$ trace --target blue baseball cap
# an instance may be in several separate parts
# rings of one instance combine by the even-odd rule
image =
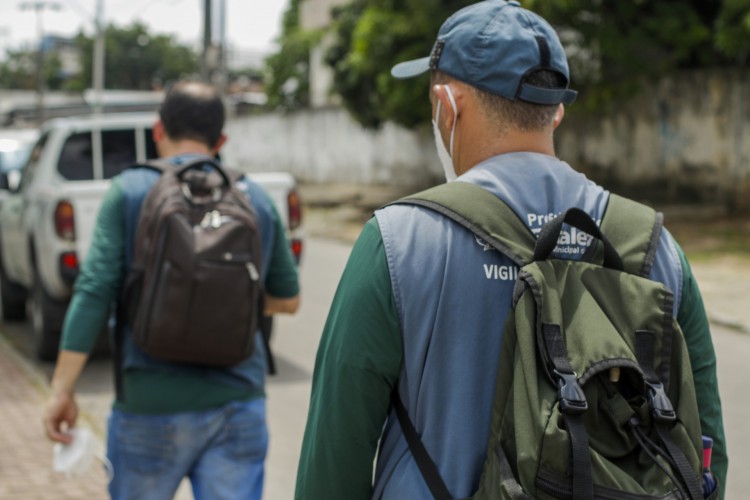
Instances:
[[[400,79],[413,77],[430,70],[437,70],[479,89],[512,100],[519,100],[542,105],[571,104],[577,96],[577,91],[567,88],[569,81],[569,68],[563,47],[554,29],[540,16],[521,7],[517,1],[485,0],[459,10],[446,20],[441,27],[430,56],[397,64],[390,70],[393,76]],[[549,70],[564,76],[566,88],[549,89],[530,85],[524,82],[525,77],[536,70]]]

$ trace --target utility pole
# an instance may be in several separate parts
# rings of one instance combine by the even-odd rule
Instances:
[[[222,97],[226,93],[228,81],[227,60],[228,54],[226,44],[226,0],[219,0],[220,4],[220,30],[218,76],[218,80],[217,84],[219,93]]]
[[[201,76],[203,81],[207,83],[211,83],[213,70],[212,55],[212,50],[213,46],[212,41],[212,0],[204,0],[204,18],[203,41],[203,49],[201,63]]]
[[[203,48],[201,60],[201,77],[203,81],[215,86],[220,94],[224,94],[227,79],[226,68],[226,0],[218,0],[217,12],[214,12],[214,0],[204,0],[204,13]],[[214,31],[218,31],[215,41]]]
[[[36,68],[37,92],[37,118],[40,124],[44,121],[46,112],[45,113],[44,97],[46,86],[44,71],[44,63],[45,59],[44,50],[44,33],[42,13],[46,9],[58,11],[61,9],[61,4],[57,2],[38,0],[36,1],[29,1],[23,2],[18,6],[22,10],[34,10],[36,14],[37,35],[39,39]]]
[[[105,54],[105,44],[104,21],[103,6],[104,0],[97,0],[94,22],[95,28],[95,41],[92,74],[93,78],[94,98],[94,114],[101,114],[103,109],[104,76]]]

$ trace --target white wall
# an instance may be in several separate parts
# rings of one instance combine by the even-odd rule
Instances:
[[[228,163],[249,171],[283,170],[293,173],[299,180],[317,183],[334,182],[343,183],[404,184],[417,186],[428,185],[443,176],[435,151],[432,134],[419,134],[388,123],[378,131],[364,130],[342,108],[322,108],[313,110],[288,114],[267,114],[240,118],[227,123],[228,142],[223,150],[223,157]]]
[[[665,197],[699,201],[742,202],[750,196],[750,136],[750,94],[747,89],[750,79],[746,73],[731,71],[682,72],[659,83],[632,102],[622,104],[604,116],[573,116],[563,124],[556,136],[559,155],[594,178],[607,180],[632,190],[643,189]]]
[[[616,106],[604,116],[583,114],[572,108],[556,135],[557,154],[576,168],[612,189],[654,200],[709,201],[750,206],[750,105],[749,76],[739,72],[681,73],[661,83],[632,102]],[[241,118],[228,124],[230,138],[225,155],[230,162],[252,171],[285,170],[308,182],[394,183],[424,186],[442,179],[441,167],[437,159],[431,131],[427,129],[418,134],[389,123],[377,132],[362,129],[343,109],[325,108],[289,114],[270,114]]]

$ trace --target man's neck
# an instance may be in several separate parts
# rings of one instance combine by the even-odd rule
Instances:
[[[161,144],[159,151],[160,157],[165,158],[176,156],[191,154],[213,156],[214,151],[205,144],[198,141],[190,140],[181,140],[179,141],[166,141]]]
[[[463,174],[474,166],[492,157],[504,154],[522,152],[542,154],[555,157],[555,152],[552,137],[542,133],[520,133],[508,132],[500,138],[485,137],[483,141],[476,141],[464,150],[468,154],[459,160],[462,170],[459,174]]]

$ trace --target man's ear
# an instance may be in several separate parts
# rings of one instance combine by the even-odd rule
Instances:
[[[222,133],[217,141],[215,145],[211,150],[212,153],[215,154],[221,149],[226,142],[228,138],[225,134]]]
[[[155,143],[157,144],[163,140],[166,134],[163,123],[158,119],[154,124],[152,128],[152,137]]]
[[[450,130],[453,125],[456,112],[460,113],[460,104],[462,96],[460,88],[456,85],[437,84],[432,87],[435,98],[440,102],[441,109],[439,119],[445,129]],[[452,95],[453,100],[450,99]]]
[[[563,119],[565,114],[565,109],[563,104],[559,104],[554,117],[553,122],[553,130],[557,128],[559,126]]]

